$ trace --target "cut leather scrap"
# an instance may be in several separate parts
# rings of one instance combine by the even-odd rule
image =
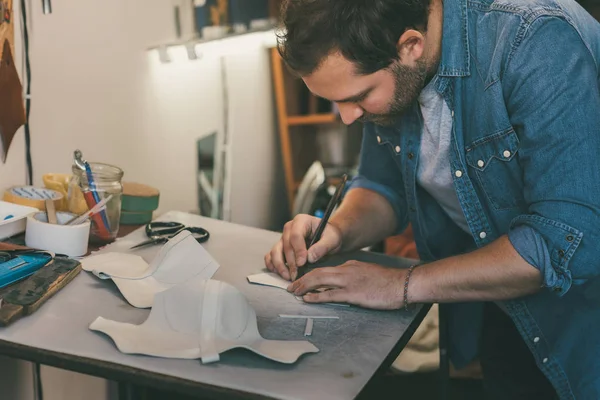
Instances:
[[[98,317],[88,328],[108,335],[113,340],[119,351],[129,354],[139,354],[165,358],[200,359],[205,364],[219,361],[221,353],[236,348],[245,348],[274,361],[287,364],[295,363],[305,353],[315,353],[320,350],[308,341],[287,341],[267,340],[262,337],[258,330],[256,313],[242,293],[229,284],[214,280],[205,280],[197,278],[157,294],[148,319],[140,325],[113,321]]]
[[[158,293],[195,278],[210,279],[220,266],[209,253],[197,242],[189,231],[183,231],[167,242],[149,265],[141,256],[124,253],[106,253],[87,257],[81,261],[84,270],[92,273],[101,279],[112,279],[125,298],[132,306],[140,308],[147,308],[152,306],[154,296]]]
[[[261,273],[247,276],[247,280],[251,283],[256,284],[267,286],[276,287],[282,289],[287,290],[287,288],[291,283],[278,275],[274,273],[268,272],[270,273]]]
[[[264,273],[254,274],[246,277],[250,283],[255,284],[279,288],[287,291],[287,287],[292,283],[274,273],[270,272],[268,273]],[[351,305],[342,303],[320,303],[322,304],[345,307],[349,307]],[[303,298],[300,296],[293,296],[299,301],[304,302]]]

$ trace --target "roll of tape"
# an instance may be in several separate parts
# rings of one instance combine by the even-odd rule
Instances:
[[[123,182],[122,206],[122,210],[133,212],[145,212],[157,210],[159,203],[159,197],[160,195],[159,190],[150,186],[142,184],[130,182]]]
[[[7,190],[4,194],[3,200],[12,203],[36,208],[40,210],[45,210],[45,201],[49,199],[53,200],[56,209],[60,209],[64,198],[62,194],[57,191],[45,188],[39,188],[31,186],[16,186],[18,187],[13,187]]]
[[[64,254],[71,257],[79,257],[87,254],[90,229],[90,224],[89,220],[82,224],[76,225],[63,225],[73,217],[72,213],[58,212],[57,215],[58,224],[48,224],[46,212],[40,212],[28,217],[26,226],[25,237],[25,242],[27,246],[36,249],[50,251],[59,254]]]

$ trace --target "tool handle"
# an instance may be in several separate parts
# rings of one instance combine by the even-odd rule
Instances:
[[[183,224],[176,222],[169,222],[155,221],[150,223],[146,225],[145,230],[147,236],[153,238],[151,237],[170,236],[178,233],[185,227]]]
[[[309,243],[308,248],[309,248],[319,241],[331,215],[341,196],[344,187],[347,181],[347,175],[344,174],[342,180],[336,189],[335,193],[330,200],[324,215],[319,224],[315,233]]]
[[[55,206],[53,200],[48,198],[45,202],[46,209],[48,221],[48,223],[53,224],[58,224]]]
[[[102,212],[91,215],[91,218],[95,223],[98,229],[98,236],[105,240],[110,240],[111,236],[107,225],[105,225],[102,216]],[[93,195],[91,191],[83,192],[84,197],[87,204],[90,209],[91,209],[96,205],[95,200]]]
[[[101,201],[97,190],[92,171],[90,165],[87,161],[84,161],[85,169],[89,187],[92,195],[93,203],[91,204],[86,200],[89,208],[91,209],[97,204]],[[110,228],[110,224],[107,216],[105,211],[100,211],[100,215],[107,230],[111,229]]]

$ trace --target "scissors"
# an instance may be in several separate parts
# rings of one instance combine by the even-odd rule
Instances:
[[[152,222],[146,225],[145,230],[146,234],[149,238],[149,239],[130,248],[131,249],[135,249],[151,245],[161,244],[165,243],[170,239],[185,230],[189,231],[196,240],[200,243],[204,243],[209,239],[210,235],[208,231],[200,227],[189,227],[177,222]]]

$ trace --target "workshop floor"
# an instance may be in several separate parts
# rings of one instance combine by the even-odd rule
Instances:
[[[435,373],[423,373],[421,374],[399,375],[386,375],[370,383],[368,388],[356,400],[440,400],[438,377]],[[448,392],[444,400],[481,400],[483,396],[482,392],[481,381],[468,379],[452,379]],[[134,398],[146,400],[197,400],[202,398],[173,395],[152,389],[152,390],[143,391],[143,395]]]
[[[399,375],[387,375],[377,379],[369,384],[369,385],[357,400],[369,400],[373,399],[382,400],[413,400],[441,400],[439,389],[440,385],[438,381],[438,375],[434,373],[419,373],[421,374]],[[466,379],[452,379],[444,400],[481,400],[483,397],[481,380]]]

